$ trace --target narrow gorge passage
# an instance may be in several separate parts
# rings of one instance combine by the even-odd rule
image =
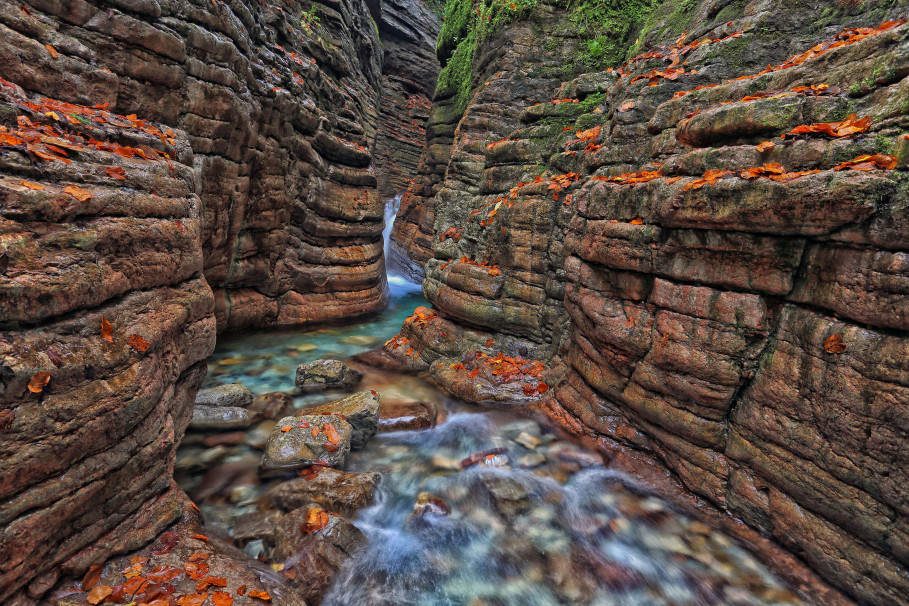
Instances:
[[[0,0],[0,603],[4,606],[523,605],[909,605],[909,0]]]

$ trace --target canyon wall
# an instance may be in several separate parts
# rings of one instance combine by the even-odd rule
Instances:
[[[391,9],[357,0],[258,2],[191,0],[30,0],[0,3],[0,461],[0,603],[34,604],[64,575],[81,575],[90,565],[144,545],[182,515],[187,498],[171,481],[175,450],[181,439],[218,330],[289,325],[354,315],[381,308],[387,299],[382,250],[383,211],[372,152],[383,117],[383,58],[378,19],[388,31],[396,56],[417,64],[431,51],[435,17],[398,2]],[[409,137],[385,140],[383,147],[393,158],[413,156]],[[400,68],[401,78],[430,79],[432,64],[413,72]]]
[[[404,202],[395,233],[397,244],[425,276],[424,291],[434,308],[414,315],[384,350],[410,368],[426,370],[454,394],[473,401],[520,403],[544,410],[564,427],[597,440],[605,453],[636,453],[669,471],[689,491],[775,540],[833,584],[863,603],[909,604],[909,480],[906,476],[909,433],[909,28],[905,2],[841,3],[758,1],[662,3],[648,13],[624,63],[578,76],[567,69],[559,87],[536,77],[536,65],[547,68],[541,36],[524,49],[515,40],[535,27],[566,27],[551,16],[560,8],[542,4],[483,46],[474,65],[470,103],[462,116],[443,93],[436,96],[418,177]]]

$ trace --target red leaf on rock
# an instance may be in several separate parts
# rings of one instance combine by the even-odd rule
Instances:
[[[84,202],[95,197],[92,193],[87,190],[71,185],[64,188],[63,192],[68,194],[76,198],[80,202]]]
[[[126,175],[125,170],[121,167],[106,167],[106,171],[108,175],[112,178],[122,181],[126,180]]]
[[[58,368],[62,367],[64,363],[62,358],[59,353],[53,350],[46,350],[46,354],[54,365]]]
[[[138,334],[131,334],[128,339],[128,345],[133,349],[140,352],[146,352],[151,344]]]
[[[227,581],[225,577],[220,577],[206,576],[197,583],[197,591],[200,592],[207,590],[210,586],[224,587],[227,585]]]
[[[81,581],[81,585],[82,591],[89,591],[95,587],[99,583],[104,564],[102,563],[98,563],[91,565]]]
[[[324,423],[322,427],[323,432],[326,434],[327,440],[330,443],[334,445],[340,445],[342,437],[333,424],[329,423]]]
[[[470,378],[476,377],[481,369],[479,367],[475,367],[474,369],[469,372],[467,376]]]
[[[202,562],[208,559],[212,555],[205,552],[198,552],[193,554],[187,558],[187,562]]]
[[[824,348],[827,353],[834,354],[841,354],[846,350],[846,346],[842,338],[842,334],[835,334],[826,338],[824,342]]]
[[[191,538],[197,539],[207,543],[209,542],[209,538],[206,536],[202,534],[193,534],[195,535],[191,535]]]
[[[542,394],[547,392],[550,388],[548,384],[541,382],[538,384],[536,389],[538,393]]]
[[[199,563],[193,562],[186,562],[184,566],[187,575],[193,580],[198,581],[206,575],[209,569],[208,564],[203,562]]]
[[[153,583],[166,583],[177,578],[186,572],[182,569],[177,567],[164,565],[157,566],[147,573],[146,578]]]
[[[236,591],[237,595],[243,596],[246,592],[247,586],[245,585],[241,585],[243,586],[238,587]]]
[[[101,322],[101,330],[100,334],[101,338],[111,343],[114,341],[112,334],[113,326],[106,318],[102,317]]]
[[[49,44],[45,44],[45,48],[52,58],[56,59],[58,58],[59,54],[53,46]]]
[[[316,506],[312,506],[307,512],[306,517],[306,521],[300,526],[300,531],[305,534],[310,534],[325,528],[329,521],[328,513],[320,507]],[[251,591],[249,595],[255,597]]]
[[[191,594],[180,597],[176,602],[177,606],[202,606],[209,597],[208,592],[203,594]]]
[[[234,598],[229,593],[218,591],[214,591],[211,596],[212,604],[214,606],[232,606]]]
[[[260,599],[266,601],[271,601],[271,596],[267,592],[263,591],[249,591],[248,596]]]
[[[86,599],[89,604],[96,605],[100,603],[113,593],[113,588],[106,585],[97,585],[87,594]]]
[[[51,373],[46,371],[42,371],[33,376],[28,384],[28,389],[33,393],[41,393],[51,380]]]

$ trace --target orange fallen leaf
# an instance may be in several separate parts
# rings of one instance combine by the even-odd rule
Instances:
[[[247,595],[251,597],[257,598],[266,601],[271,601],[271,596],[267,592],[263,591],[250,591]]]
[[[289,432],[292,428],[292,426],[288,425],[284,425],[286,426],[282,426],[280,430],[283,432]]]
[[[200,592],[207,590],[210,586],[224,587],[227,585],[227,581],[225,577],[220,577],[206,576],[197,583],[197,591]]]
[[[184,566],[187,575],[193,580],[198,581],[206,575],[209,569],[208,564],[203,562],[199,563],[193,562],[186,562]]]
[[[42,371],[33,376],[28,384],[28,389],[33,393],[41,393],[51,380],[51,373],[46,371]]]
[[[492,337],[488,337],[485,343],[486,348],[487,347],[492,347],[494,344],[495,343],[493,338]]]
[[[57,51],[53,46],[49,44],[45,44],[45,47],[47,51],[51,56],[52,58],[57,59],[59,55]]]
[[[201,562],[207,560],[211,554],[204,552],[198,552],[193,554],[187,558],[187,562]]]
[[[327,526],[329,519],[328,513],[323,508],[316,506],[312,506],[307,512],[306,517],[306,521],[302,524],[300,529],[303,534],[310,534],[323,529]],[[248,595],[252,596],[252,592]]]
[[[152,583],[160,584],[163,583],[167,583],[178,577],[182,576],[186,572],[181,568],[165,565],[158,565],[146,574],[146,578]]]
[[[635,104],[633,100],[626,100],[620,107],[618,111],[621,113],[629,111],[635,107]]]
[[[73,196],[80,202],[84,202],[95,197],[92,193],[88,191],[73,185],[64,188],[63,192]]]
[[[106,598],[113,593],[113,588],[107,585],[97,585],[87,594],[86,599],[89,604],[96,605],[102,602]]]
[[[24,180],[19,183],[22,186],[32,190],[40,191],[46,188],[41,184],[29,181],[24,181]]]
[[[204,593],[200,594],[189,594],[181,597],[176,601],[177,606],[202,606],[209,597],[209,593]]]
[[[547,392],[550,388],[548,384],[541,382],[538,384],[536,389],[538,393],[542,394]]]
[[[632,225],[643,225],[644,222],[643,219],[639,218],[635,218],[629,223]]]
[[[212,606],[232,606],[234,598],[229,594],[225,592],[219,591],[214,591],[211,596]]]
[[[247,586],[245,585],[241,585],[243,586],[238,587],[236,591],[237,595],[243,596],[246,592]]]
[[[763,153],[772,150],[777,145],[771,141],[765,141],[756,146],[758,152]]]
[[[116,179],[122,181],[126,180],[126,175],[125,170],[121,167],[106,167],[106,171],[109,176]]]
[[[337,445],[341,445],[342,436],[334,426],[333,424],[329,423],[324,423],[322,428],[327,437],[327,441],[332,444]]]
[[[141,352],[146,352],[151,344],[138,334],[133,334],[128,337],[127,343],[130,347],[135,350]]]
[[[81,589],[84,591],[89,591],[95,587],[99,583],[104,564],[102,563],[98,563],[91,565],[81,581]]]
[[[475,367],[474,369],[469,372],[467,376],[470,378],[476,377],[481,369],[479,367]]]
[[[846,346],[842,338],[842,334],[835,334],[825,338],[824,344],[824,348],[827,353],[834,354],[841,354],[846,350]]]
[[[206,536],[202,534],[193,534],[195,535],[191,535],[191,538],[197,539],[207,543],[209,542],[209,538]]]
[[[311,436],[314,437],[318,436],[320,432],[320,430],[319,428],[314,426],[311,430]]]

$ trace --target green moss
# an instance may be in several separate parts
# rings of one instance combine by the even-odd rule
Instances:
[[[538,4],[540,0],[447,0],[445,7],[445,13],[436,48],[437,55],[443,66],[437,85],[437,96],[453,96],[456,108],[461,112],[466,109],[472,87],[473,66],[478,48],[494,36],[509,23],[527,16]]]
[[[438,38],[436,50],[443,68],[438,80],[437,96],[454,97],[455,107],[462,112],[466,109],[473,86],[473,70],[478,50],[510,23],[527,18],[542,0],[448,0],[445,6],[444,22]],[[576,61],[587,72],[620,65],[638,28],[659,0],[565,0],[561,5],[569,11],[571,20],[578,35],[587,42]],[[554,50],[560,41],[551,38],[543,47]]]
[[[635,34],[660,0],[571,0],[569,7],[571,13],[570,20],[577,26],[578,32],[581,36],[589,39],[578,60],[586,67],[592,70],[618,66],[622,63],[630,46],[634,43]]]
[[[649,12],[644,20],[634,44],[628,50],[625,58],[629,59],[641,52],[645,36],[656,30],[656,37],[661,39],[677,37],[686,30],[692,15],[698,4],[698,0],[665,0]],[[660,26],[658,32],[656,26]]]

